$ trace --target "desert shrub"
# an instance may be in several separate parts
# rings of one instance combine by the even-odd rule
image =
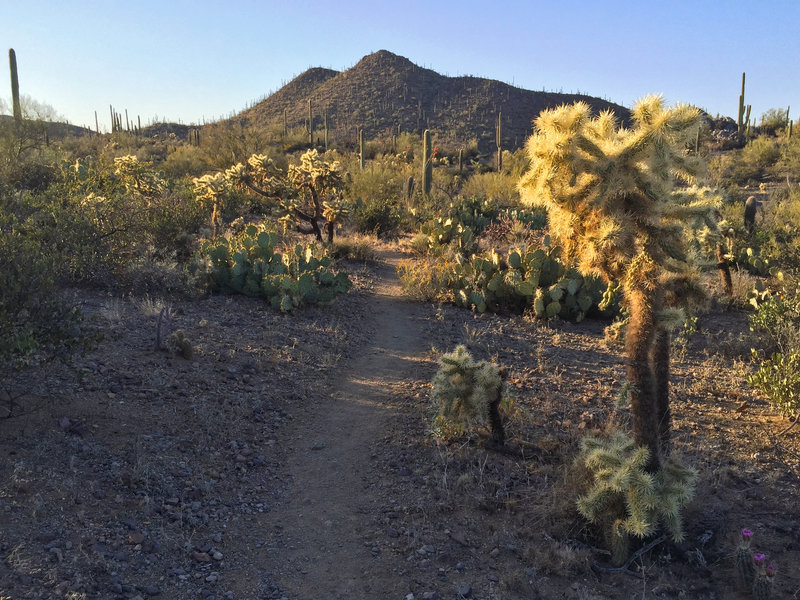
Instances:
[[[474,197],[494,202],[499,206],[515,206],[519,204],[519,193],[516,185],[520,176],[505,172],[488,172],[473,175],[464,182],[461,193],[465,197]]]
[[[800,288],[792,292],[786,291],[762,294],[755,313],[750,318],[750,328],[761,336],[762,349],[751,349],[752,357],[760,364],[755,374],[747,378],[748,383],[765,395],[770,402],[780,409],[783,414],[791,415],[800,410]]]
[[[188,176],[197,177],[208,171],[210,166],[203,151],[199,147],[190,145],[179,145],[172,150],[167,156],[162,166],[164,172],[168,177],[177,178]]]
[[[771,136],[784,132],[788,124],[788,119],[787,110],[780,108],[770,108],[761,117],[758,129],[760,134]]]
[[[292,248],[281,250],[281,238],[269,227],[262,225],[249,225],[242,233],[228,238],[220,237],[203,244],[196,265],[196,271],[214,291],[243,294],[248,296],[263,297],[275,308],[284,311],[290,311],[304,304],[332,302],[339,294],[347,292],[352,287],[346,272],[334,273],[331,268],[332,259],[316,246],[298,244]]]
[[[353,260],[368,261],[376,259],[376,252],[374,246],[374,240],[368,236],[363,234],[355,233],[356,234],[343,235],[337,236],[329,250],[330,256],[336,260],[349,259]]]
[[[431,398],[433,416],[431,430],[437,438],[445,438],[455,434],[462,434],[473,427],[487,425],[491,427],[493,440],[498,443],[503,443],[505,436],[499,412],[499,406],[504,397],[505,386],[498,366],[487,361],[475,361],[464,345],[459,345],[453,352],[442,355],[439,362],[440,366],[433,380]]]
[[[75,351],[89,348],[97,339],[96,333],[84,324],[79,305],[58,289],[56,282],[58,256],[51,250],[46,253],[36,238],[16,231],[13,217],[7,211],[0,211],[0,331],[4,332],[0,338],[0,382],[4,381],[11,373],[35,364],[65,358]],[[4,416],[11,416],[12,407],[8,406]]]
[[[388,238],[396,236],[402,222],[402,210],[396,199],[382,199],[378,198],[373,200],[363,202],[353,211],[353,217],[357,230],[362,233],[370,233],[379,238]]]
[[[581,442],[581,460],[593,475],[592,486],[587,494],[578,499],[578,510],[587,520],[601,528],[606,541],[612,550],[613,562],[623,564],[629,552],[629,536],[642,538],[655,533],[661,523],[677,543],[684,538],[680,510],[693,496],[696,471],[683,466],[673,457],[667,458],[657,472],[649,473],[646,469],[649,458],[649,449],[636,445],[632,439],[620,431],[605,439],[586,437]]]

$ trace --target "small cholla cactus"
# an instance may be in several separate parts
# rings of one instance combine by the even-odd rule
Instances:
[[[757,600],[770,600],[771,594],[774,576],[774,567],[770,566],[765,568],[765,558],[764,554],[755,554],[753,557],[753,562],[757,572],[756,573],[753,582],[752,591],[753,597]]]
[[[736,552],[736,562],[737,578],[741,587],[748,588],[753,585],[753,581],[756,571],[754,561],[754,557],[750,548],[750,544],[754,533],[748,529],[741,529],[741,540]]]

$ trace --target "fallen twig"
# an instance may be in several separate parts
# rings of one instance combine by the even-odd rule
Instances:
[[[621,567],[604,567],[600,566],[594,561],[591,566],[592,570],[598,573],[607,573],[611,574],[616,573],[623,573],[640,579],[644,578],[641,574],[629,569],[630,565],[638,558],[652,549],[659,544],[665,541],[665,537],[661,536],[640,549],[630,556],[626,562]]]

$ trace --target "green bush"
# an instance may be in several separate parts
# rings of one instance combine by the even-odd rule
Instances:
[[[332,302],[339,294],[345,293],[351,288],[351,282],[345,272],[334,273],[331,268],[331,258],[320,251],[317,246],[297,244],[294,248],[281,251],[279,236],[265,226],[249,225],[241,234],[228,238],[220,237],[203,244],[196,268],[207,281],[213,291],[242,294],[255,297],[264,297],[275,308],[284,311],[291,311],[304,304]]]
[[[4,211],[0,216],[0,332],[0,383],[13,372],[24,369],[32,365],[57,359],[66,359],[72,352],[89,348],[98,338],[96,333],[84,324],[79,306],[59,290],[55,282],[57,256],[55,252],[44,253],[36,238],[16,232],[14,220]],[[6,407],[6,416],[10,416],[11,407]]]
[[[402,222],[402,211],[398,202],[392,199],[377,199],[361,203],[354,212],[353,216],[357,230],[362,233],[370,233],[379,238],[387,238],[396,237]]]
[[[793,292],[788,292],[763,294],[762,302],[757,303],[757,312],[750,317],[751,330],[761,335],[763,350],[751,349],[754,360],[761,362],[755,374],[747,378],[748,383],[765,395],[770,402],[780,409],[784,415],[795,415],[800,408],[800,289]]]

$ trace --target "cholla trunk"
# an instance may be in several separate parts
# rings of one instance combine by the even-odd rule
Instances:
[[[490,429],[491,427],[492,441],[496,446],[503,446],[505,443],[505,433],[501,417],[499,411],[499,405],[501,401],[501,393],[498,392],[497,397],[490,402],[488,406]]]
[[[630,384],[629,394],[631,405],[634,438],[636,443],[650,450],[650,459],[646,469],[653,474],[660,469],[660,428],[656,389],[656,380],[650,357],[657,333],[656,319],[657,309],[662,304],[652,286],[648,286],[646,281],[640,281],[627,286],[625,292],[629,307],[630,314],[626,332],[627,377]]]
[[[650,361],[653,372],[656,403],[656,410],[658,419],[660,450],[663,455],[668,455],[671,448],[671,414],[669,400],[670,353],[670,333],[665,329],[659,326],[656,331],[653,343],[650,349]]]
[[[716,249],[716,255],[718,262],[717,266],[720,271],[720,275],[724,290],[724,293],[731,299],[733,295],[733,290],[732,279],[728,262],[725,256],[725,251],[722,244],[718,242]]]

